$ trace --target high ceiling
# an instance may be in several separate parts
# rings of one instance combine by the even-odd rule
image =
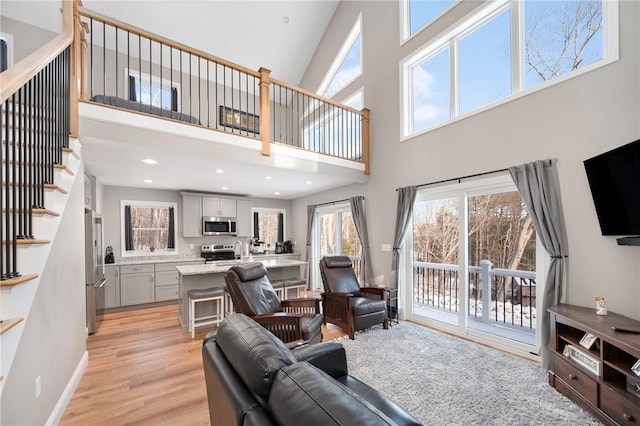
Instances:
[[[82,0],[85,8],[133,25],[254,70],[264,67],[270,69],[276,78],[298,86],[340,0],[305,0],[283,1],[261,0],[246,1],[240,0]],[[362,173],[314,162],[284,161],[279,157],[246,161],[243,150],[223,147],[214,152],[211,148],[186,150],[170,136],[162,147],[148,142],[164,138],[156,132],[138,133],[136,138],[127,138],[132,132],[119,124],[102,122],[98,114],[81,119],[81,133],[84,143],[85,171],[107,185],[207,191],[219,191],[221,187],[228,187],[230,192],[258,197],[291,199],[311,193],[367,180]],[[59,19],[60,0],[1,0],[0,13],[5,16],[56,32],[60,32]],[[140,159],[156,157],[165,166],[152,168],[140,164]],[[215,173],[216,168],[225,168],[224,175]],[[153,185],[142,182],[143,178],[154,180]]]

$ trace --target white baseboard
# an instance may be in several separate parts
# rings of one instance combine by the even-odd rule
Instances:
[[[46,423],[47,426],[52,425],[58,425],[61,420],[68,405],[78,385],[88,363],[88,351],[85,351],[68,383],[60,397]]]

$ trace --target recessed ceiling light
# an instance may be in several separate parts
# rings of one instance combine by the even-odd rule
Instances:
[[[153,183],[153,180],[149,179],[145,179],[144,182],[147,183]]]
[[[280,195],[280,192],[274,192],[274,195]]]
[[[312,184],[314,182],[310,181],[307,181],[304,183],[308,184]]]
[[[285,15],[283,17],[282,15],[281,21],[282,23],[287,24],[289,21],[289,17]]]
[[[158,163],[157,161],[150,158],[148,158],[141,161],[147,164],[153,165]]]
[[[226,191],[226,190],[230,189],[226,186],[222,186],[224,187],[221,187],[221,189]]]
[[[270,176],[266,176],[267,181],[268,180],[271,180],[273,178]]]
[[[221,174],[224,172],[222,169],[218,169],[217,168],[216,173]]]

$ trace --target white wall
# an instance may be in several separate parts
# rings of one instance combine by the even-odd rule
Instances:
[[[81,168],[69,193],[66,208],[61,217],[59,227],[43,272],[29,315],[25,320],[24,329],[10,374],[4,378],[6,382],[2,395],[0,414],[0,425],[43,425],[49,419],[86,350],[86,323],[84,265],[84,192],[83,172]],[[39,398],[35,399],[35,379],[40,376],[42,393]]]
[[[401,46],[399,40],[399,3],[395,1],[341,2],[303,80],[302,86],[312,91],[316,89],[358,14],[363,13],[364,75],[335,97],[338,101],[364,86],[364,105],[371,109],[371,175],[368,183],[294,200],[291,208],[295,235],[306,235],[306,205],[346,198],[352,195],[364,195],[375,275],[384,274],[388,284],[391,265],[391,252],[381,252],[381,243],[392,243],[397,199],[396,188],[499,169],[540,159],[557,158],[565,217],[569,241],[570,280],[566,302],[591,307],[597,295],[605,297],[610,311],[640,319],[640,248],[617,246],[614,238],[601,236],[582,162],[589,157],[640,138],[640,55],[639,40],[640,2],[620,1],[620,60],[593,71],[405,141],[400,143],[400,93],[399,61],[453,21],[450,16],[473,7],[478,3],[461,3],[443,21]]]
[[[178,237],[176,241],[179,255],[184,257],[188,254],[200,256],[200,244],[232,244],[238,239],[237,237],[213,236],[194,238],[183,238],[182,223],[182,199],[179,191],[109,186],[105,185],[102,188],[102,194],[98,199],[101,204],[101,212],[104,218],[105,246],[112,245],[116,259],[121,257],[121,229],[120,204],[121,200],[172,202],[177,203],[177,227]],[[253,207],[277,208],[286,210],[287,217],[290,217],[290,202],[285,200],[259,199],[251,199]],[[287,236],[291,233],[291,220],[287,218]],[[194,248],[190,250],[190,244],[193,244]]]

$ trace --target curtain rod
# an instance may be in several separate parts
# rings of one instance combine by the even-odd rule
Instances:
[[[458,181],[459,184],[464,179],[466,179],[485,175],[498,173],[510,170],[505,168],[506,169],[501,169],[497,170],[474,174],[464,176],[460,177],[431,182],[429,183],[420,184],[416,186],[417,188],[439,184],[444,183]],[[395,190],[398,191],[398,188]]]
[[[317,204],[315,205],[316,207],[341,203],[346,202],[351,200],[349,199],[341,199],[343,200],[339,200],[328,202]],[[364,196],[358,196],[358,198],[364,199]]]

